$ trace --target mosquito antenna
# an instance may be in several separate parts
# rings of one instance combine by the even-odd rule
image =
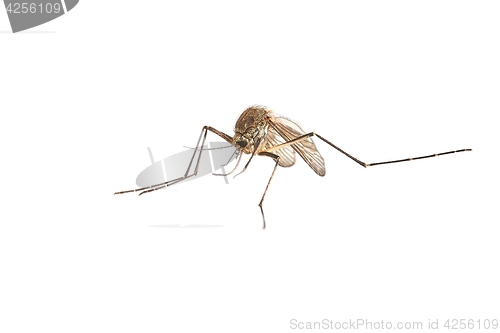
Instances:
[[[246,170],[252,159],[256,154],[258,150],[258,148],[261,142],[261,139],[260,139],[255,143],[254,148],[254,150],[249,160],[241,172],[237,174],[233,177],[233,179],[237,176],[246,171]]]
[[[242,158],[243,154],[239,154],[239,155],[236,166],[235,166],[231,172],[224,174],[220,174],[212,173],[212,175],[217,176],[227,176],[231,174],[237,169]],[[228,161],[228,163],[223,166],[225,166],[229,163]],[[239,152],[238,150],[235,152]],[[233,154],[234,156],[234,153]]]
[[[241,149],[235,149],[233,153],[226,163],[227,164],[222,165],[225,166],[227,166],[231,161],[234,155],[237,159],[241,151],[239,150]]]

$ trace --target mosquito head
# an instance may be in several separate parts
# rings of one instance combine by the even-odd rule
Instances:
[[[247,154],[251,154],[253,151],[254,145],[253,138],[252,138],[240,133],[235,133],[234,137],[233,138],[233,145],[235,145],[239,151],[243,152]]]
[[[235,134],[233,138],[233,143],[238,146],[245,153],[250,154],[254,152],[255,144],[263,139],[266,133],[267,124],[266,117],[271,111],[263,107],[253,106],[243,112],[238,119],[235,125]]]

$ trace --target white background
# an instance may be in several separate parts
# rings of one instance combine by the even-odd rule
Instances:
[[[375,322],[421,321],[455,319],[500,319],[498,177],[498,121],[500,77],[500,9],[497,1],[407,1],[225,2],[92,1],[81,1],[71,12],[51,22],[22,33],[11,34],[6,12],[0,11],[1,208],[0,223],[0,332],[289,332],[291,319],[302,321],[366,319]],[[235,120],[248,105],[261,104],[298,121],[306,131],[315,131],[367,163],[465,148],[475,151],[425,160],[364,169],[317,139],[316,143],[326,162],[327,176],[319,177],[301,160],[291,169],[278,169],[264,203],[268,227],[264,232],[258,203],[272,169],[272,160],[257,156],[247,171],[226,185],[221,178],[208,177],[140,197],[135,194],[112,196],[115,191],[134,188],[136,175],[151,163],[146,147],[151,147],[157,160],[194,145],[203,125],[210,125],[231,135]],[[187,228],[190,224],[209,227]]]

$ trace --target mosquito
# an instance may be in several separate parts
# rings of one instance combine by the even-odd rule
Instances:
[[[410,158],[371,163],[366,163],[349,154],[320,135],[314,132],[306,133],[298,123],[285,117],[278,115],[268,108],[256,105],[248,108],[242,113],[236,122],[234,130],[235,133],[232,137],[210,126],[204,126],[201,132],[193,154],[184,176],[158,184],[147,187],[114,193],[119,194],[141,191],[140,195],[162,189],[197,175],[203,149],[208,131],[216,134],[225,140],[237,149],[238,162],[234,170],[224,175],[231,174],[237,167],[243,153],[251,155],[243,170],[234,177],[245,171],[255,155],[271,157],[274,161],[275,165],[259,204],[263,220],[263,230],[267,227],[263,207],[264,198],[278,166],[285,167],[292,167],[296,161],[296,153],[320,176],[325,176],[326,171],[324,160],[314,144],[312,137],[317,137],[363,167],[403,162],[434,157],[473,150],[471,149],[463,149]],[[196,162],[194,173],[188,174],[198,151],[200,152]]]

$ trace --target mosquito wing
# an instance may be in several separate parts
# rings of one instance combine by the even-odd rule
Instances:
[[[326,172],[324,161],[311,138],[308,138],[294,144],[290,145],[319,176],[324,176]],[[273,131],[279,134],[284,142],[286,142],[306,134],[302,128],[295,122],[287,118],[273,114],[269,116],[269,122],[268,133]],[[276,151],[280,151],[289,147],[277,149]],[[267,150],[273,153],[272,147]]]
[[[263,147],[263,150],[267,151],[271,151],[280,157],[279,161],[279,165],[283,167],[289,167],[294,165],[296,161],[295,152],[291,146],[287,146],[283,148],[272,150],[272,148],[278,145],[287,142],[273,127],[269,126],[268,128]]]

